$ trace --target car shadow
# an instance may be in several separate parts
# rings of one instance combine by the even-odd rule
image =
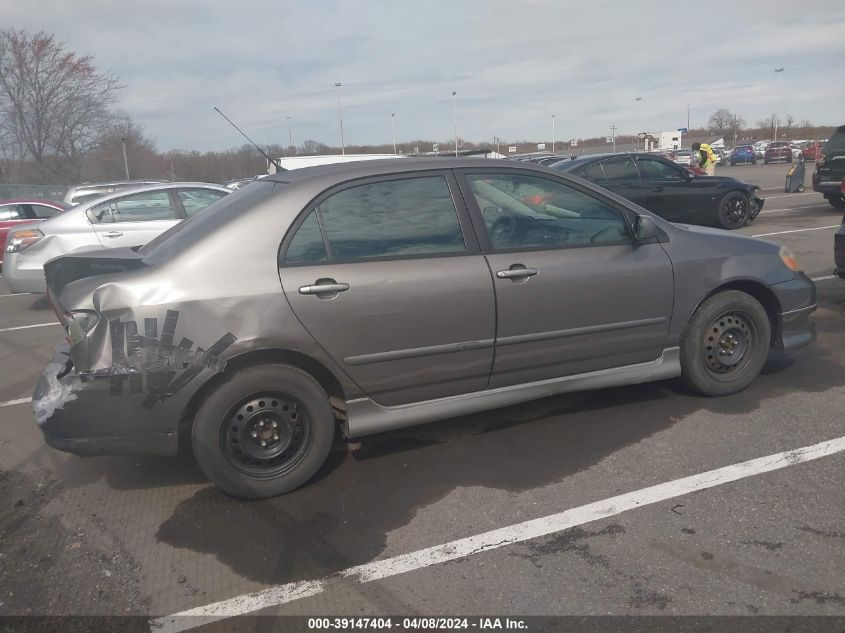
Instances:
[[[40,295],[35,295],[36,297],[32,303],[29,307],[29,310],[34,311],[51,310],[52,308],[48,297],[45,293]]]
[[[354,443],[308,485],[283,497],[250,502],[233,499],[212,486],[181,502],[159,528],[155,538],[169,545],[211,555],[240,575],[264,583],[282,583],[305,579],[369,561],[385,550],[388,533],[409,523],[418,511],[461,487],[486,487],[517,493],[556,482],[593,466],[611,454],[666,429],[691,414],[704,410],[722,413],[747,413],[760,407],[761,399],[796,390],[822,392],[845,383],[845,367],[824,352],[808,350],[793,361],[772,357],[758,381],[744,392],[723,398],[705,398],[689,393],[678,380],[565,395],[365,438]]]

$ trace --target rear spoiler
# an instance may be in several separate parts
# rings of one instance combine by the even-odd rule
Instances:
[[[65,286],[80,279],[102,275],[124,272],[145,267],[142,256],[132,248],[112,249],[88,251],[73,253],[55,258],[47,262],[44,267],[47,286],[52,296],[57,297]]]

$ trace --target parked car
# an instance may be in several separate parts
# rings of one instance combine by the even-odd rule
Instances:
[[[756,141],[753,145],[755,152],[755,156],[759,159],[763,159],[766,150],[769,144],[769,141]]]
[[[841,184],[845,174],[845,126],[840,126],[825,144],[822,150],[822,155],[816,163],[816,167],[812,178],[814,191],[821,192],[832,206],[839,210],[845,209],[845,194],[841,189]]]
[[[298,488],[314,476],[327,458],[338,428],[351,438],[579,390],[680,377],[690,388],[712,397],[744,390],[759,373],[771,349],[791,351],[814,340],[815,287],[787,249],[752,237],[672,224],[584,180],[523,162],[438,158],[327,166],[267,176],[165,233],[142,248],[68,254],[45,266],[51,297],[69,335],[44,371],[31,402],[37,423],[51,447],[80,454],[191,451],[203,472],[225,492],[247,498],[270,497]],[[540,195],[539,205],[523,201]]]
[[[663,158],[644,154],[619,153],[586,156],[550,165],[552,169],[571,173],[591,181],[637,204],[670,221],[719,226],[726,229],[740,228],[755,218],[761,209],[764,201],[757,196],[758,187],[731,177],[715,176],[697,176]]]
[[[4,275],[12,293],[45,293],[46,289],[43,266],[49,259],[75,251],[127,246],[141,246],[183,219],[192,216],[231,191],[223,187],[204,183],[168,183],[121,190],[79,205],[53,218],[37,224],[27,223],[10,231],[6,241]]]
[[[47,219],[55,216],[69,208],[69,205],[62,202],[45,200],[37,199],[14,199],[0,200],[0,266],[3,265],[3,250],[9,230],[23,224],[29,224]]]
[[[564,160],[570,159],[573,156],[569,155],[555,155],[530,161],[530,162],[534,162],[539,165],[547,165]]]
[[[692,151],[689,149],[680,149],[674,151],[671,155],[671,160],[677,164],[682,165],[688,166],[692,164]]]
[[[757,158],[753,146],[749,145],[741,145],[734,148],[731,153],[729,159],[730,165],[734,166],[739,163],[744,164],[757,164]]]
[[[793,155],[790,143],[786,142],[773,142],[769,144],[764,153],[764,164],[768,164],[772,162],[778,163],[782,161],[791,163],[793,160]]]
[[[122,189],[132,188],[152,184],[158,184],[166,181],[156,180],[127,180],[123,181],[114,181],[108,182],[86,183],[69,188],[65,194],[63,201],[67,204],[72,205],[76,205]]]
[[[803,144],[791,143],[790,146],[791,151],[793,160],[800,158],[803,148]]]
[[[820,158],[822,151],[823,143],[819,142],[811,142],[804,146],[802,152],[802,156],[805,161],[816,161]]]

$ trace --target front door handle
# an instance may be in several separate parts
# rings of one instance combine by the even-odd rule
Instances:
[[[312,285],[301,286],[298,290],[301,295],[332,295],[336,297],[337,293],[348,291],[350,287],[348,283],[339,283],[332,279],[319,279]]]
[[[115,238],[123,236],[123,232],[117,231],[111,231],[104,234],[104,237],[111,238]]]
[[[539,269],[533,268],[519,267],[521,268],[511,267],[510,269],[497,271],[496,276],[501,279],[521,279],[535,276],[539,273]]]

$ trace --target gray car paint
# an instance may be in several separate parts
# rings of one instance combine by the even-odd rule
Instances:
[[[59,310],[96,310],[103,317],[82,343],[72,349],[60,348],[32,397],[37,420],[51,445],[78,453],[137,452],[173,453],[199,402],[226,375],[246,363],[277,361],[293,363],[317,375],[345,417],[345,431],[353,436],[568,391],[679,376],[677,347],[684,326],[699,303],[716,289],[731,283],[760,294],[778,325],[781,313],[789,313],[789,337],[777,326],[772,346],[787,349],[808,343],[815,333],[806,316],[815,308],[815,289],[811,280],[784,267],[775,244],[720,231],[672,225],[625,200],[580,179],[541,167],[479,159],[409,159],[332,165],[276,174],[234,193],[205,212],[182,222],[142,250],[73,255],[54,260],[45,267]],[[561,354],[577,353],[576,341],[582,338],[607,356],[598,364],[585,345],[579,359],[542,359],[543,373],[523,372],[517,353],[485,384],[491,361],[493,291],[514,282],[492,278],[503,254],[485,257],[493,268],[467,289],[464,275],[477,275],[484,257],[470,250],[465,256],[316,267],[348,280],[352,290],[330,301],[292,291],[317,280],[316,269],[278,267],[279,248],[290,227],[324,191],[351,181],[395,174],[472,169],[529,171],[572,185],[622,209],[630,221],[638,214],[652,217],[662,238],[626,249],[631,264],[624,270],[599,270],[592,285],[562,271],[562,283],[579,284],[576,290],[538,293],[538,310],[561,315],[520,327],[518,311],[511,316],[509,336],[539,335],[557,343]],[[340,306],[339,312],[298,318],[296,305],[312,299],[300,312]],[[597,322],[591,323],[586,312],[566,315],[576,304],[600,306]],[[555,251],[563,258],[598,254],[601,247]],[[123,272],[97,274],[97,258],[128,269]],[[391,290],[380,295],[381,305],[368,305],[380,285]],[[637,273],[641,265],[660,280],[643,281]],[[624,298],[625,310],[614,312],[614,300]],[[554,270],[552,251],[541,268]],[[357,285],[370,289],[354,300]],[[355,340],[343,339],[347,323]],[[74,262],[85,268],[88,272],[72,272]],[[521,384],[506,378],[523,373]],[[444,322],[436,317],[444,310],[450,315]],[[604,346],[604,338],[622,347]]]

